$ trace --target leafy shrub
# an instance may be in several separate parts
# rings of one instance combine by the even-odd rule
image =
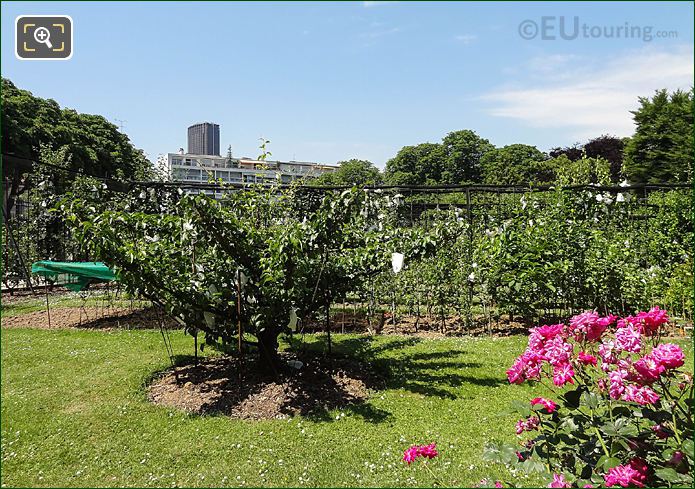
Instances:
[[[521,437],[519,446],[491,443],[486,447],[485,458],[531,472],[535,471],[549,473],[549,487],[593,487],[597,486],[652,487],[693,486],[693,422],[692,417],[693,385],[692,374],[683,372],[684,354],[678,345],[661,342],[661,335],[669,319],[665,311],[656,308],[623,318],[612,316],[601,317],[596,312],[587,312],[573,317],[568,323],[542,326],[531,329],[527,348],[507,372],[509,382],[517,384],[528,382],[552,383],[556,389],[556,400],[539,398],[514,406],[523,417],[516,425],[517,435],[536,434],[529,439]]]
[[[354,189],[324,195],[320,200],[304,199],[292,189],[285,192],[261,186],[227,194],[222,201],[206,195],[159,195],[154,189],[144,190],[136,197],[123,200],[109,199],[97,188],[70,195],[62,204],[63,211],[76,236],[94,259],[100,260],[115,268],[127,290],[159,303],[191,333],[205,332],[207,343],[230,343],[238,334],[238,322],[243,322],[244,331],[255,336],[261,357],[267,365],[276,366],[279,334],[288,332],[292,317],[307,318],[360,285],[368,277],[390,267],[391,253],[398,250],[413,260],[430,252],[439,241],[454,232],[451,227],[438,226],[427,232],[421,229],[395,230],[388,217],[388,206],[380,196]]]

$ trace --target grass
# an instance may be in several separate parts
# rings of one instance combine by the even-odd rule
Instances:
[[[480,458],[487,439],[513,441],[515,416],[503,413],[512,399],[526,400],[544,391],[538,387],[508,385],[504,371],[525,346],[524,337],[421,340],[416,338],[333,335],[336,352],[352,354],[389,367],[392,375],[385,390],[373,392],[366,405],[322,413],[314,417],[254,422],[229,419],[222,416],[196,416],[148,403],[145,394],[145,383],[169,364],[159,332],[143,330],[97,331],[6,329],[2,330],[2,486],[431,486],[436,482],[432,475],[417,464],[409,467],[401,461],[402,451],[411,444],[436,441],[442,454],[429,465],[441,484],[448,486],[472,486],[484,477],[510,479],[504,468],[487,464]],[[176,354],[192,354],[192,339],[176,331],[172,338]],[[527,487],[540,484],[540,480],[517,478],[517,484]],[[307,347],[317,349],[324,338],[309,336]],[[689,358],[692,366],[692,345],[686,345]]]
[[[434,479],[420,467],[408,467],[401,461],[402,451],[412,443],[437,441],[442,454],[430,467],[444,485],[472,485],[485,476],[502,477],[500,468],[488,468],[481,458],[484,441],[493,437],[512,439],[514,418],[498,414],[512,398],[526,399],[532,388],[509,386],[504,379],[504,369],[523,347],[523,338],[422,340],[394,337],[369,338],[352,335],[335,335],[335,351],[369,356],[375,361],[388,361],[395,371],[387,390],[374,392],[366,406],[331,412],[311,418],[255,422],[234,420],[219,416],[201,417],[149,404],[143,386],[151,376],[169,364],[158,331],[91,331],[11,329],[2,331],[2,483],[11,486],[240,486],[360,486],[433,485]],[[189,354],[192,340],[178,332],[172,337],[176,353]],[[319,339],[311,337],[308,346],[318,346]]]

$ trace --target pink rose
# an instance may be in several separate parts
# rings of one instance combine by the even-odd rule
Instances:
[[[538,397],[531,400],[531,406],[538,405],[542,405],[549,413],[553,413],[557,408],[557,404],[554,402],[552,400],[540,397]]]
[[[554,472],[553,477],[553,481],[546,486],[549,488],[567,488],[571,487],[569,483],[565,480],[565,478],[563,474],[555,474]]]
[[[579,362],[585,365],[591,365],[596,366],[597,364],[597,359],[594,355],[588,354],[583,351],[579,353],[578,358]]]

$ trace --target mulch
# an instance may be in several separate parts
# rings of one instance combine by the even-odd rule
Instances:
[[[268,373],[260,369],[255,358],[248,357],[241,369],[236,358],[224,357],[201,359],[198,366],[188,365],[171,368],[148,387],[148,397],[155,404],[181,409],[193,414],[217,414],[239,419],[281,419],[297,415],[326,416],[329,410],[362,404],[368,396],[369,389],[382,384],[382,380],[377,373],[354,359],[340,358],[329,359],[319,356],[281,352],[283,367],[278,373]],[[286,365],[288,360],[300,360],[304,365],[298,370]]]

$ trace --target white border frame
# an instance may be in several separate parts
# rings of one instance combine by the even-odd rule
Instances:
[[[60,14],[43,15],[25,14],[16,17],[15,22],[14,41],[15,39],[15,55],[18,60],[23,61],[66,61],[71,59],[74,53],[74,28],[75,26],[74,21],[70,15]],[[71,51],[69,57],[59,58],[27,58],[19,56],[17,40],[18,39],[17,30],[19,20],[25,17],[63,17],[69,19],[71,26],[71,38],[70,36]]]

